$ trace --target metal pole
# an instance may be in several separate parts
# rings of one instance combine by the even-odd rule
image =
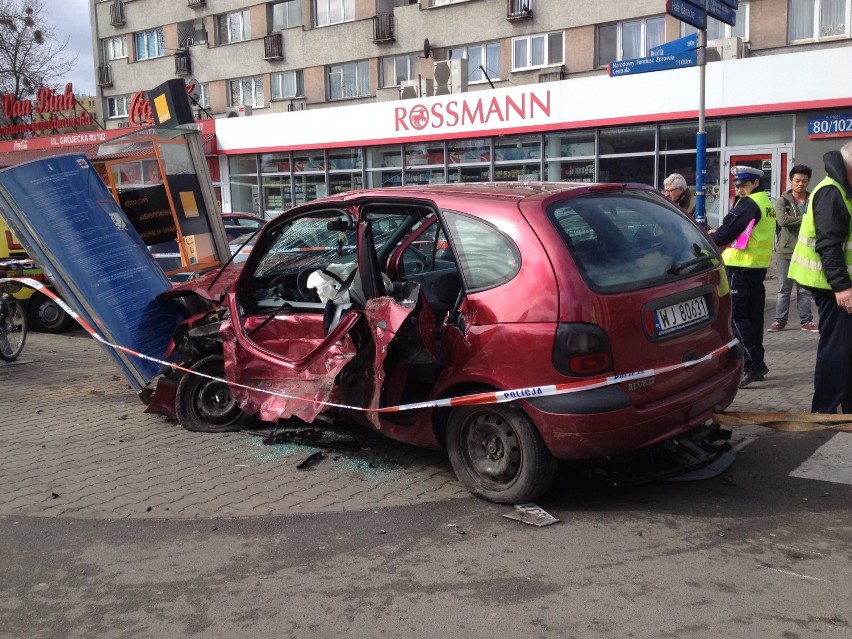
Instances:
[[[706,140],[705,107],[706,54],[706,29],[699,29],[697,33],[697,63],[699,67],[699,120],[696,141],[696,198],[695,219],[701,226],[706,227],[707,223],[705,212],[705,188],[706,166]]]

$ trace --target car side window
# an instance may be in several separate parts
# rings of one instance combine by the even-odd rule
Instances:
[[[455,258],[469,293],[494,287],[512,279],[520,271],[521,259],[520,251],[511,239],[496,227],[483,220],[456,212],[444,211],[444,218],[453,241],[455,252]]]
[[[406,249],[403,253],[400,268],[402,276],[452,269],[456,269],[456,263],[445,234],[440,225],[435,221],[426,228]]]

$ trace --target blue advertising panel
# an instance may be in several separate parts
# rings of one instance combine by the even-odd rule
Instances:
[[[688,51],[680,54],[665,55],[653,57],[639,58],[613,62],[608,65],[609,77],[665,70],[694,66],[697,64],[697,51]]]
[[[722,22],[731,26],[735,26],[736,20],[736,13],[735,8],[732,8],[720,0],[708,0],[707,9],[707,14]]]
[[[845,114],[814,116],[810,117],[808,123],[808,138],[817,138],[852,137],[852,113],[845,113]]]
[[[649,51],[648,57],[654,57],[681,53],[694,50],[698,47],[698,39],[696,34],[692,34],[682,38],[666,43]]]
[[[0,171],[0,211],[29,254],[43,270],[63,299],[109,342],[158,358],[163,357],[184,311],[180,303],[156,301],[157,294],[171,288],[170,283],[86,156],[75,153],[34,161]],[[105,347],[137,392],[159,372],[158,364]]]
[[[698,29],[706,29],[706,14],[702,6],[701,10],[684,0],[667,0],[666,7],[666,13],[673,16],[686,23]]]

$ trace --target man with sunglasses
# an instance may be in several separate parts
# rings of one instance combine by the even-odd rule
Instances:
[[[734,204],[718,229],[709,232],[716,245],[724,248],[722,256],[725,264],[732,297],[732,322],[735,335],[743,345],[745,352],[744,372],[740,387],[745,387],[756,381],[762,381],[769,372],[764,360],[764,349],[763,345],[765,290],[764,282],[772,254],[776,220],[774,205],[764,190],[760,178],[765,174],[762,170],[747,166],[733,166],[731,172],[737,194]]]

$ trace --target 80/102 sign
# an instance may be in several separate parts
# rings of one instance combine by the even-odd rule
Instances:
[[[838,115],[815,116],[809,118],[808,127],[808,138],[852,137],[852,114],[842,114]]]

